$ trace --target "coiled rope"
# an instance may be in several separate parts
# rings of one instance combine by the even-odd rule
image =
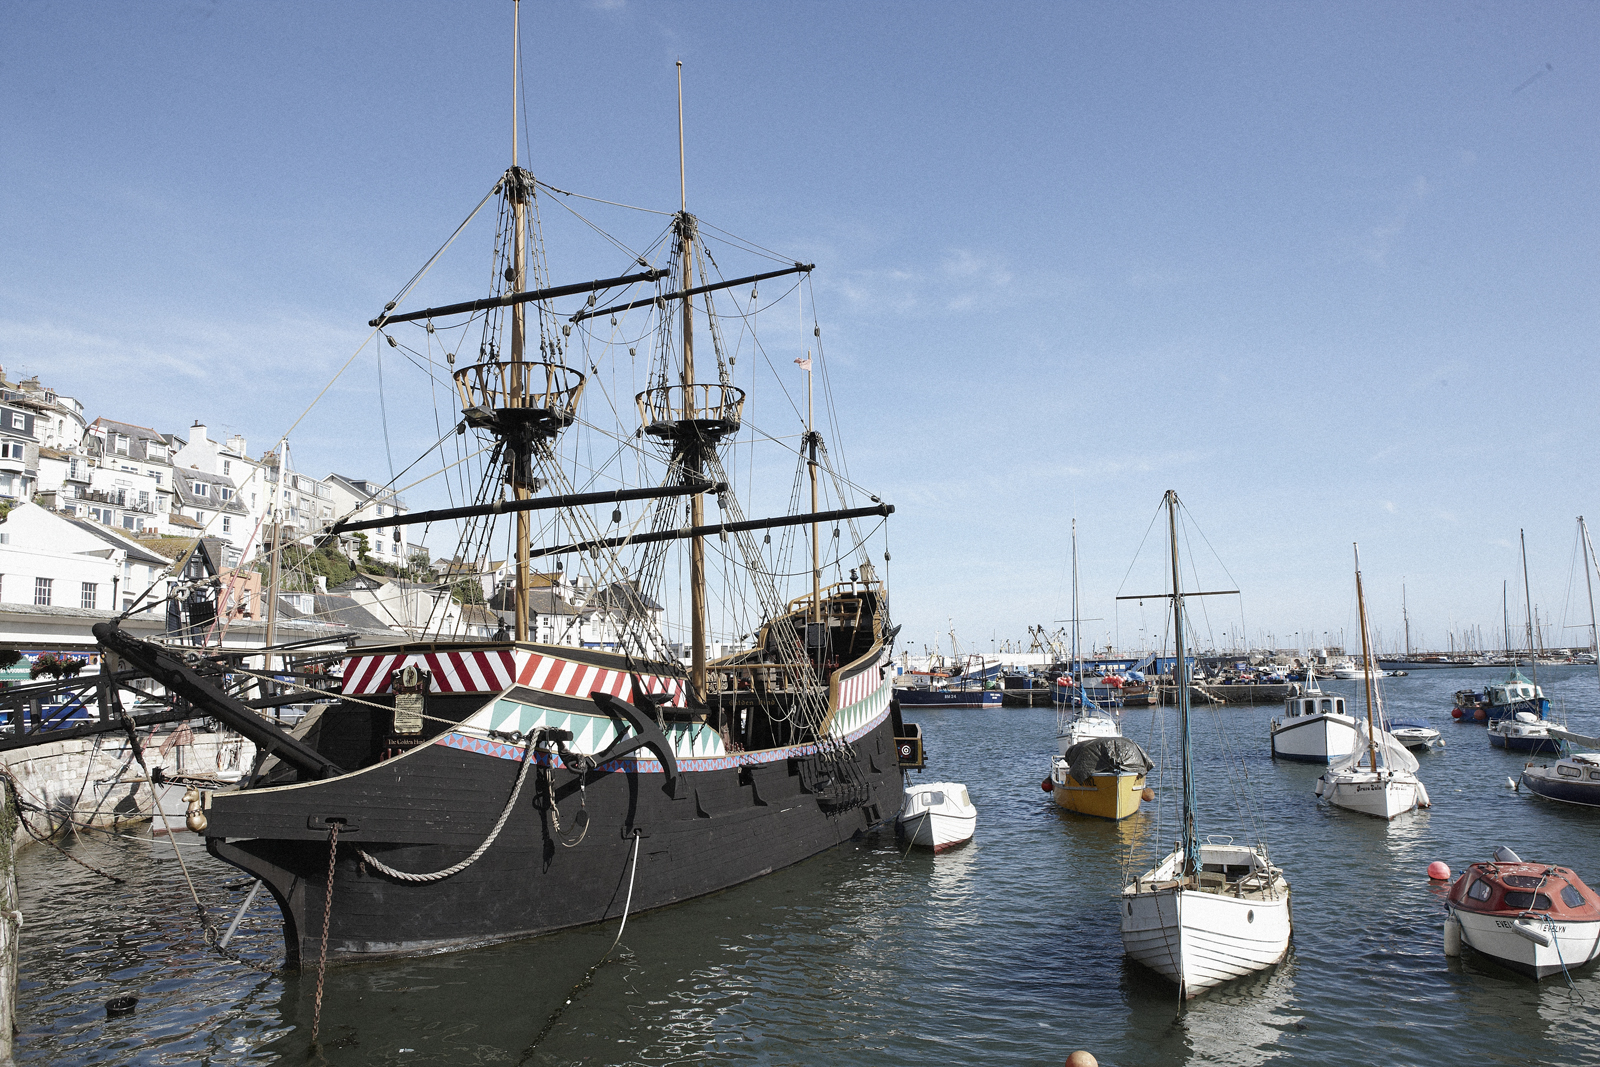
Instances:
[[[473,864],[492,846],[511,815],[533,762],[532,757],[536,746],[535,742],[540,730],[525,737],[525,749],[521,767],[515,785],[499,818],[486,838],[474,852],[462,861],[441,870],[427,873],[417,873],[400,871],[375,858],[364,849],[357,848],[358,854],[365,863],[386,876],[405,882],[421,884],[439,881],[461,872]]]

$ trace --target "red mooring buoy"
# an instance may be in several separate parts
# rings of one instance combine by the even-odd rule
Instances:
[[[1451,871],[1447,864],[1441,861],[1432,861],[1427,868],[1427,875],[1431,880],[1440,881],[1446,881],[1450,879],[1451,875]]]
[[[1048,777],[1042,780],[1041,785],[1042,790],[1047,793],[1052,792],[1054,787],[1052,779]]]

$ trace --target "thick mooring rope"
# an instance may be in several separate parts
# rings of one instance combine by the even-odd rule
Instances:
[[[430,883],[450,877],[466,869],[484,854],[492,845],[502,830],[513,811],[529,771],[533,764],[532,756],[535,750],[535,735],[529,735],[525,740],[525,750],[521,768],[514,788],[499,818],[486,838],[474,852],[462,861],[441,870],[427,873],[416,873],[397,870],[375,858],[364,849],[358,849],[358,853],[364,862],[384,875],[401,881],[418,884]]]

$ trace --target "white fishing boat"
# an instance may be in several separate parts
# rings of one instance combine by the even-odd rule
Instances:
[[[1183,796],[1181,844],[1155,867],[1124,888],[1121,895],[1121,928],[1125,951],[1131,958],[1176,983],[1182,999],[1278,963],[1286,954],[1292,930],[1290,888],[1280,869],[1271,863],[1265,844],[1234,845],[1231,838],[1212,838],[1200,845],[1196,828],[1196,797],[1191,746],[1189,682],[1186,671],[1176,670]],[[1184,610],[1177,553],[1176,492],[1166,493],[1170,541],[1175,663],[1185,663]]]
[[[1308,669],[1302,692],[1286,698],[1284,717],[1272,720],[1269,728],[1272,757],[1296,761],[1326,764],[1350,754],[1355,748],[1357,720],[1348,712],[1344,696],[1324,692],[1317,686],[1315,669]]]
[[[1383,722],[1380,691],[1376,681],[1378,674],[1369,671],[1365,683],[1367,721],[1358,725],[1355,750],[1331,766],[1316,782],[1315,793],[1336,806],[1389,820],[1409,810],[1432,806],[1426,790],[1416,775],[1419,765],[1403,743],[1378,724]],[[1356,586],[1364,665],[1374,669],[1357,547],[1355,552],[1356,568]]]
[[[906,788],[902,807],[897,819],[897,831],[913,844],[938,852],[970,841],[975,831],[977,812],[963,783],[933,782],[914,785]]]

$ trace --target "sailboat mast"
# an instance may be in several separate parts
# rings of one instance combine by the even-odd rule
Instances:
[[[705,549],[703,535],[690,538],[691,627],[690,682],[695,698],[705,700],[707,684]],[[681,270],[681,290],[686,293],[693,287],[693,246],[694,228],[686,207],[686,173],[682,81],[682,60],[677,62],[678,113],[680,160],[680,211],[678,222]],[[682,369],[681,380],[684,396],[684,418],[691,421],[698,418],[695,383],[692,297],[684,296],[682,303]],[[704,494],[696,493],[690,497],[691,528],[704,526]],[[688,452],[693,470],[686,473],[702,481],[702,458],[697,448]]]
[[[1521,560],[1524,579],[1525,599],[1525,607],[1529,656],[1533,684],[1537,686],[1537,658],[1534,648],[1534,636],[1530,586],[1526,558],[1525,531],[1519,528],[1519,540],[1521,547]]]
[[[1600,630],[1597,631],[1592,582],[1592,568],[1595,564],[1594,551],[1584,518],[1580,515],[1578,520],[1584,556],[1584,564],[1591,618],[1591,646],[1596,654],[1597,674],[1600,674]]]
[[[1371,654],[1368,636],[1368,628],[1359,558],[1359,545],[1354,544],[1356,588],[1358,599],[1358,613],[1363,651],[1363,672],[1365,680],[1365,692],[1367,716],[1369,751],[1369,762],[1374,774],[1378,770],[1373,709],[1374,701],[1374,680],[1373,673],[1375,666]]]
[[[1079,639],[1079,589],[1078,585],[1079,573],[1076,540],[1076,522],[1075,517],[1071,521],[1072,549],[1072,643],[1071,652],[1074,672],[1078,675],[1078,679],[1081,683],[1082,666]]]
[[[1405,647],[1405,655],[1408,660],[1411,655],[1411,647],[1409,637],[1409,618],[1406,600],[1406,588],[1403,582],[1402,591],[1402,604],[1404,631]]]
[[[1512,652],[1510,644],[1508,602],[1508,582],[1503,579],[1502,586],[1503,641],[1506,659],[1512,659]]]
[[[1183,623],[1183,605],[1176,525],[1177,493],[1168,489],[1166,496],[1169,518],[1169,536],[1172,578],[1172,593],[1176,663],[1174,669],[1177,678],[1183,796],[1182,826],[1185,876],[1194,875],[1200,870],[1198,836],[1196,826],[1196,799],[1192,770],[1189,681],[1187,677]]]

